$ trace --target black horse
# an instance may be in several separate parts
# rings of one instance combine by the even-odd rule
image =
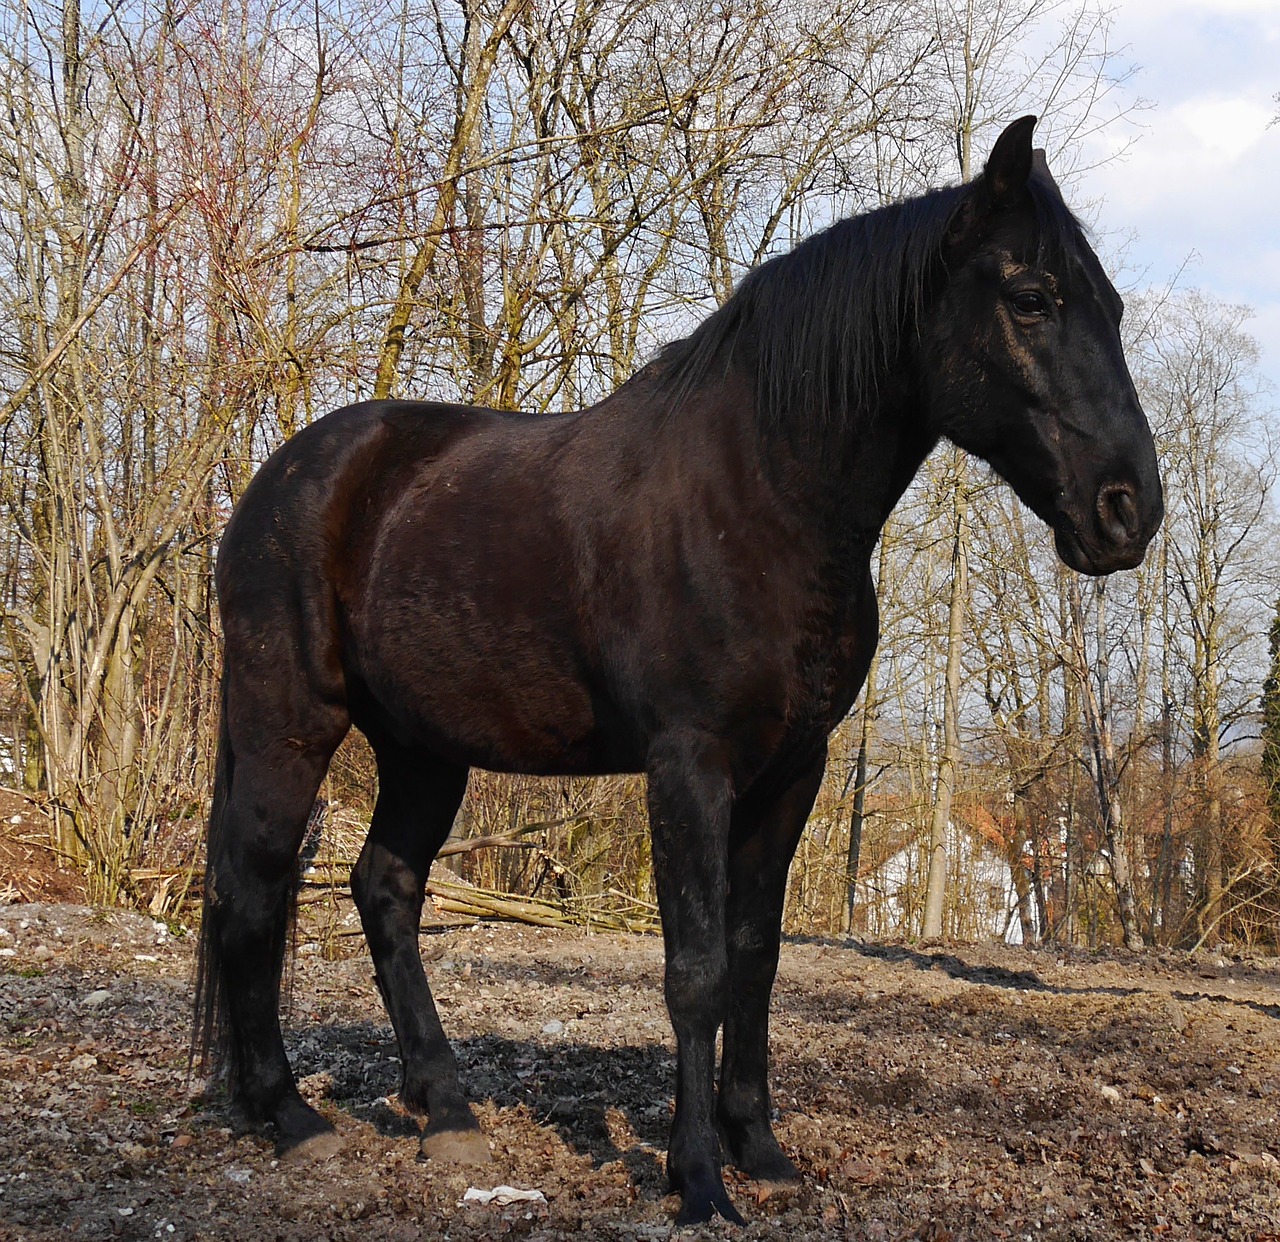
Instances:
[[[418,954],[419,919],[428,867],[454,821],[470,767],[536,774],[646,773],[655,873],[666,948],[665,992],[679,1053],[667,1174],[683,1200],[680,1222],[740,1218],[723,1189],[722,1160],[761,1180],[798,1176],[770,1128],[768,1021],[787,871],[823,774],[828,733],[852,707],[879,635],[870,559],[881,525],[940,436],[987,460],[1053,530],[1061,558],[1094,575],[1138,565],[1163,513],[1152,438],[1125,364],[1118,329],[1122,305],[1032,142],[1032,116],[1002,133],[980,179],[840,222],[748,275],[729,302],[594,408],[540,418],[458,406],[382,400],[341,409],[300,432],[265,464],[240,501],[222,540],[216,576],[225,635],[223,697],[197,992],[197,1040],[246,1107],[276,1127],[282,1148],[324,1153],[338,1144],[331,1127],[299,1097],[282,1042],[277,1006],[298,849],[327,763],[352,723],[366,735],[378,759],[378,803],[351,884],[403,1061],[402,1100],[428,1115],[421,1151],[434,1159],[483,1160],[489,1151],[463,1093]],[[718,1087],[714,1047],[724,1028]]]

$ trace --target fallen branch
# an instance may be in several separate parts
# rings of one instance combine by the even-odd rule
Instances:
[[[432,877],[427,880],[426,891],[438,912],[470,919],[495,919],[561,929],[581,928],[638,933],[652,932],[659,927],[656,906],[612,888],[602,893],[559,900],[522,896]],[[504,848],[538,849],[538,843],[519,839],[529,835],[589,818],[583,814],[555,820],[532,822],[507,832],[475,838],[447,840],[438,853],[437,858],[455,856],[481,849]],[[349,883],[354,860],[332,858],[312,863],[300,886],[313,891],[298,898],[305,905],[326,899],[317,889],[331,890]]]
[[[571,913],[558,904],[540,899],[530,899],[473,887],[465,884],[429,879],[426,888],[437,908],[446,913],[463,914],[475,917],[500,918],[546,927],[569,928],[578,925]]]
[[[560,820],[529,823],[508,832],[467,839],[449,838],[436,854],[437,859],[459,855],[482,849],[506,848],[537,849],[537,842],[520,840],[520,838],[572,820]],[[355,861],[350,859],[331,858],[324,860],[313,860],[302,884],[329,886],[348,883]]]
[[[490,848],[508,848],[531,849],[537,848],[536,842],[513,839],[518,835],[540,829],[542,825],[528,826],[513,833],[492,835],[462,840],[447,840],[437,854],[437,858],[441,858],[459,855],[476,850]]]

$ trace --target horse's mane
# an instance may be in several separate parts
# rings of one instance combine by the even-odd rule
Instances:
[[[914,329],[934,272],[939,271],[946,228],[968,187],[955,185],[844,219],[749,272],[729,299],[686,338],[668,344],[659,355],[663,385],[673,400],[734,364],[755,375],[757,413],[763,429],[804,434],[850,428],[877,398],[878,385]],[[1055,271],[1080,262],[1089,249],[1083,228],[1066,205],[1051,178],[1033,175],[1029,182],[1042,264]]]

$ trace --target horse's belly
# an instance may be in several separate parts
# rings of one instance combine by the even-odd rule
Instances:
[[[433,622],[382,631],[372,649],[364,651],[359,678],[366,690],[352,714],[358,727],[366,716],[373,727],[389,729],[402,743],[421,747],[475,767],[532,774],[593,774],[637,770],[642,765],[626,726],[603,693],[577,665],[566,646],[489,623],[458,625],[438,616]]]

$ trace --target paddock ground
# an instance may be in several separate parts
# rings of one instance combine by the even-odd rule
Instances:
[[[422,936],[437,999],[494,1155],[491,1166],[463,1171],[417,1162],[417,1120],[398,1107],[396,1046],[348,903],[314,905],[300,922],[287,1041],[304,1090],[335,1123],[346,1145],[330,1162],[302,1167],[276,1161],[271,1144],[187,1072],[194,937],[142,915],[57,902],[0,905],[0,1239],[323,1239],[664,1239],[676,1233],[662,1170],[674,1081],[674,1048],[662,1001],[660,939],[485,923]],[[997,1239],[1233,1239],[1280,1242],[1280,958],[1016,949],[990,943],[937,947],[813,941],[784,944],[772,1022],[777,1133],[805,1174],[799,1188],[776,1189],[729,1177],[730,1190],[749,1225],[690,1231],[711,1238],[963,1242]],[[459,1205],[468,1187],[540,1190],[546,1203]]]

